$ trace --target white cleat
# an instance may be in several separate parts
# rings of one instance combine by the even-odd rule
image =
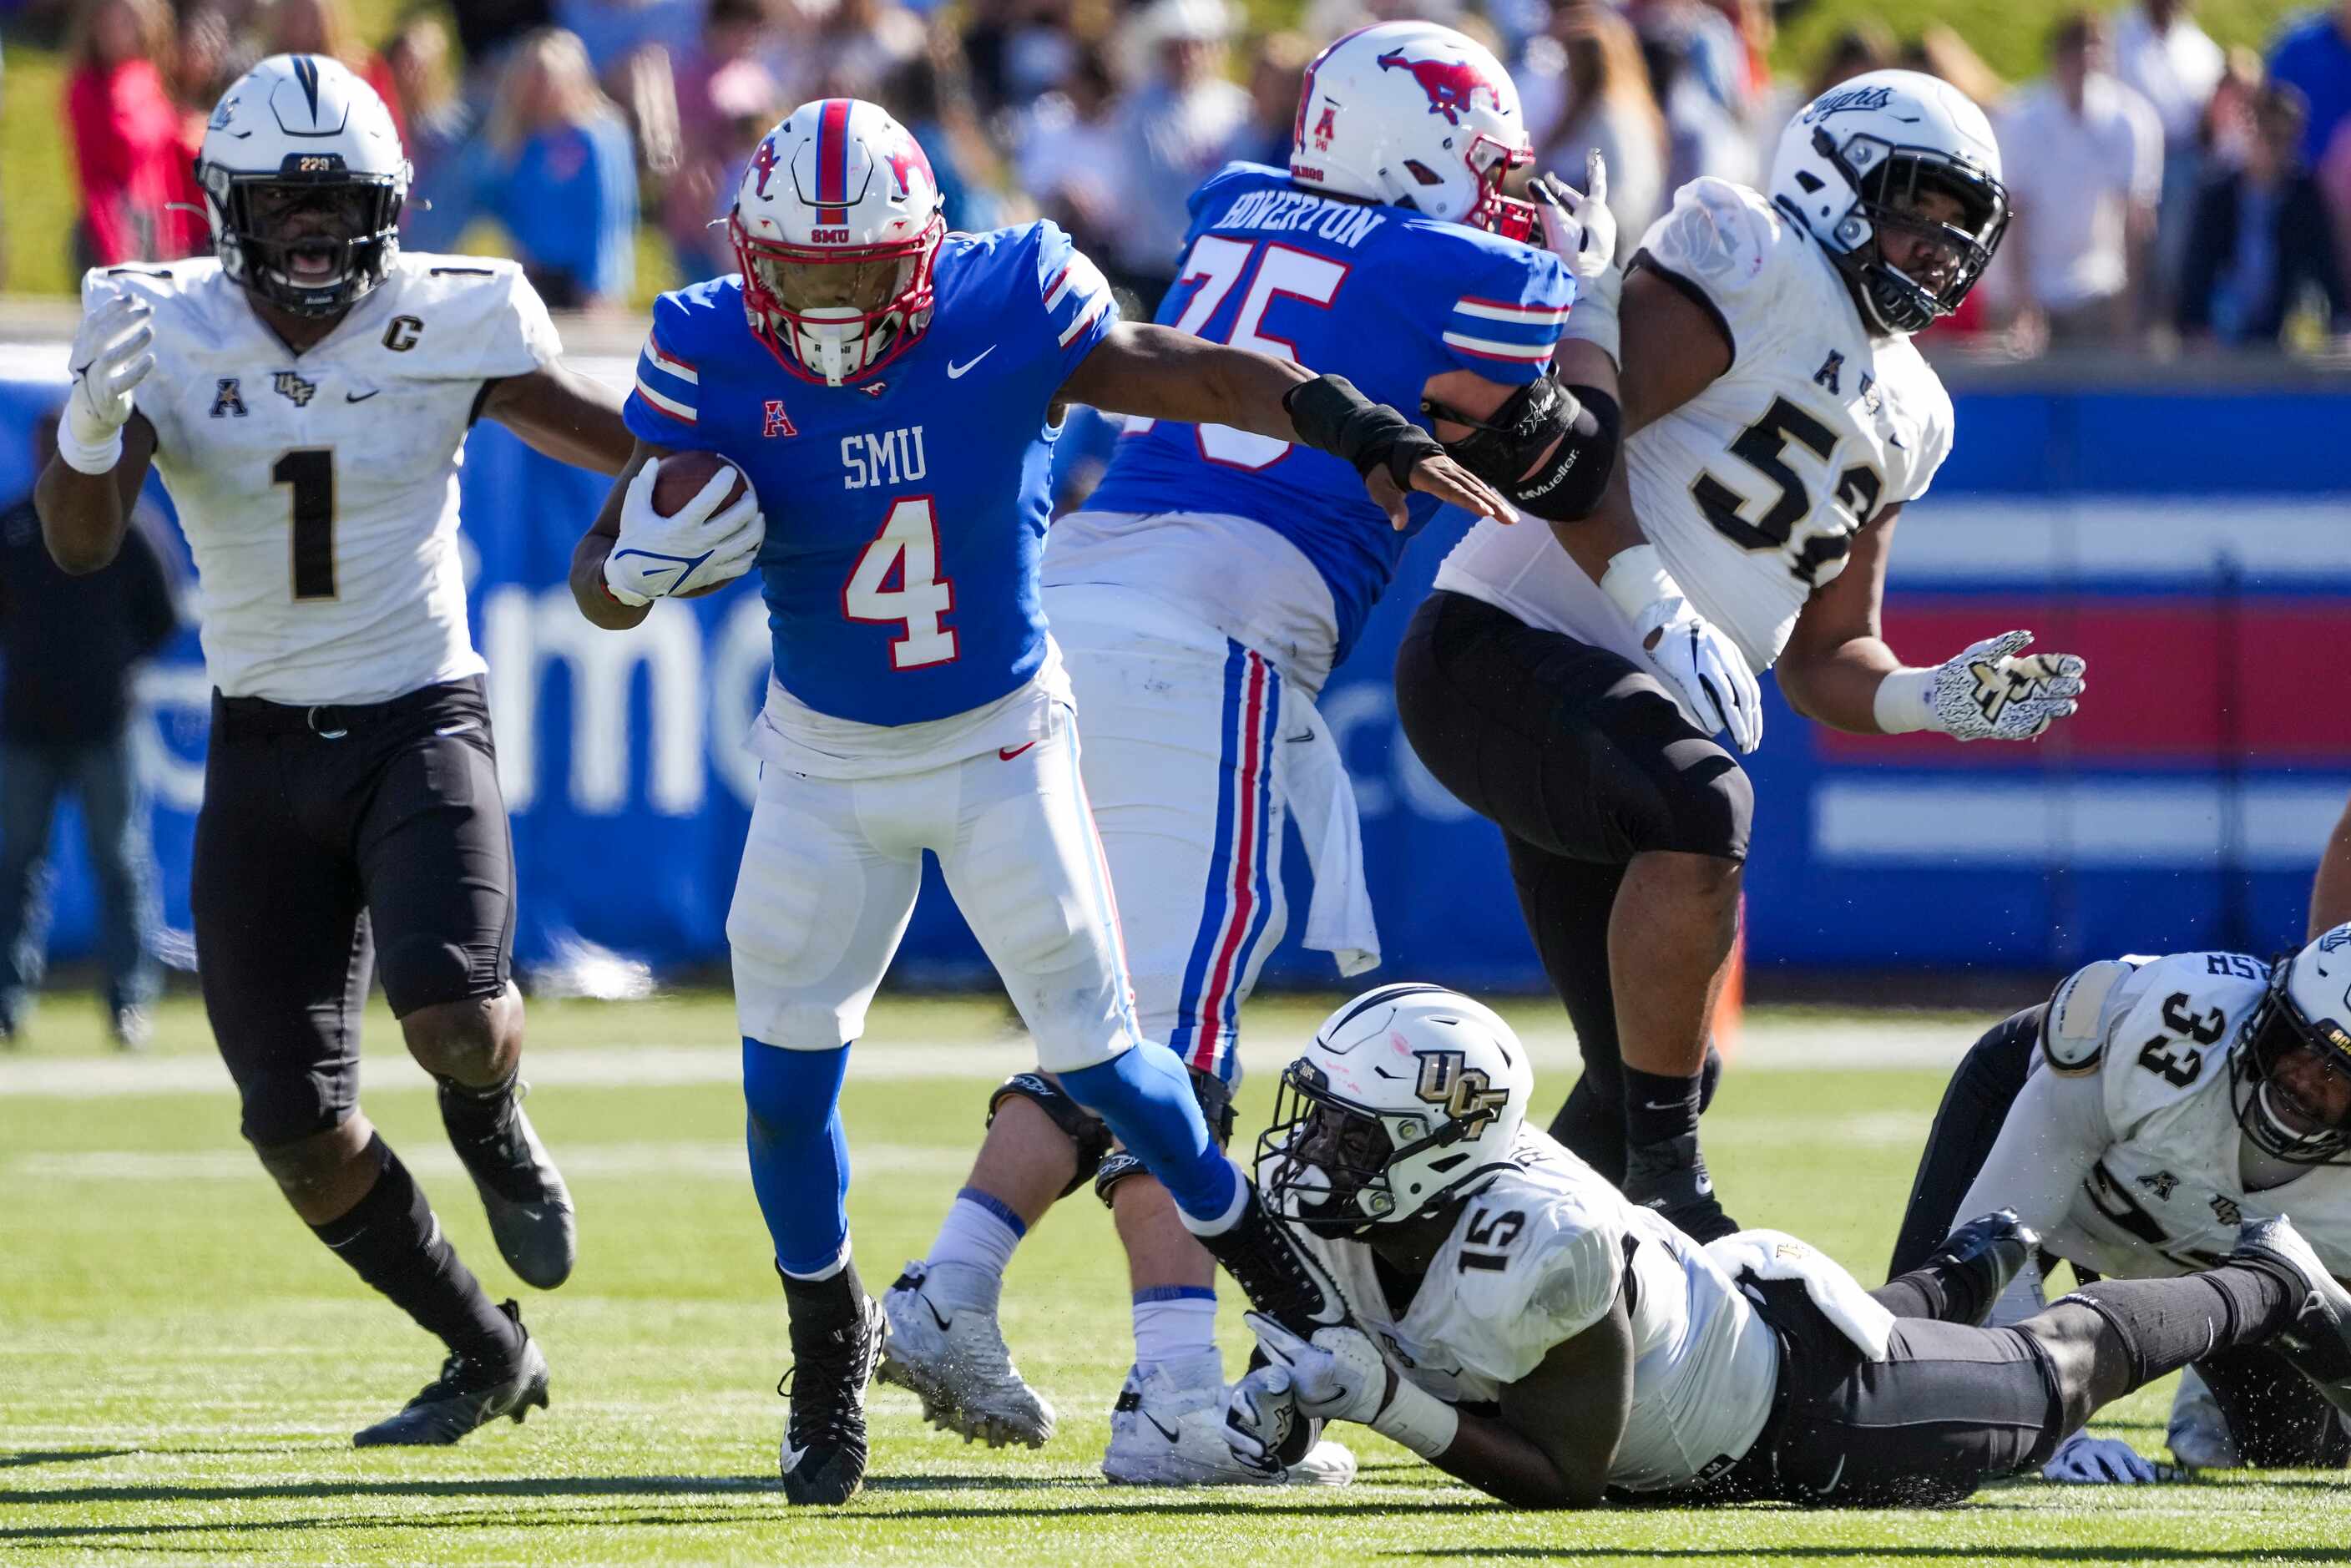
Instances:
[[[1228,1485],[1347,1485],[1354,1479],[1356,1464],[1351,1450],[1333,1441],[1317,1440],[1282,1479],[1270,1479],[1239,1463],[1222,1437],[1228,1388],[1222,1378],[1221,1357],[1211,1354],[1192,1364],[1156,1364],[1148,1372],[1131,1370],[1112,1415],[1112,1437],[1101,1469],[1113,1483],[1172,1486]]]
[[[2230,1469],[2242,1467],[2243,1461],[2217,1400],[2194,1367],[2184,1368],[2168,1421],[2168,1444],[2179,1463],[2196,1469]]]
[[[992,1308],[956,1300],[955,1275],[977,1271],[957,1264],[934,1270],[919,1260],[911,1262],[882,1301],[891,1331],[879,1374],[882,1380],[917,1394],[926,1422],[995,1448],[1016,1443],[1040,1448],[1053,1434],[1056,1416],[1050,1405],[1025,1382],[1012,1362]]]

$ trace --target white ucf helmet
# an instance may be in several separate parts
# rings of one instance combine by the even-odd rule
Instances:
[[[933,303],[932,269],[946,228],[940,188],[925,155],[911,134],[877,104],[836,97],[810,102],[795,110],[761,141],[742,180],[728,226],[744,281],[745,307],[752,329],[789,370],[837,386],[872,372],[904,350],[928,326]]]
[[[1936,78],[1907,70],[1877,70],[1849,78],[1800,110],[1782,135],[1770,175],[1770,194],[1782,210],[1799,218],[1845,275],[1865,313],[1876,327],[1888,333],[1913,334],[1957,308],[1987,267],[2008,225],[2010,209],[1997,143],[1986,115],[1965,94]]]
[[[1526,241],[1538,231],[1534,207],[1500,194],[1505,176],[1535,159],[1513,82],[1496,57],[1462,33],[1426,21],[1398,21],[1364,27],[1333,42],[1306,68],[1293,130],[1290,171],[1293,182],[1308,188],[1398,206]]]
[[[2351,1150],[2351,925],[2338,925],[2273,967],[2267,991],[2249,1018],[2230,1052],[2231,1087],[2240,1126],[2255,1146],[2280,1159],[2301,1164],[2343,1164]]]
[[[208,120],[195,168],[217,254],[227,276],[263,300],[303,315],[329,316],[347,308],[382,282],[399,253],[398,222],[412,174],[390,112],[374,90],[340,63],[325,56],[279,55],[264,59],[226,90]]]
[[[1505,1020],[1468,997],[1435,985],[1400,983],[1368,991],[1334,1011],[1280,1080],[1272,1124],[1259,1141],[1257,1175],[1263,1199],[1276,1214],[1322,1235],[1347,1238],[1371,1226],[1412,1219],[1448,1197],[1474,1190],[1508,1164],[1524,1122],[1533,1078],[1526,1052]]]

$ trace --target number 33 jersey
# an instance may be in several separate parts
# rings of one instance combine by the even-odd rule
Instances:
[[[2114,1277],[2163,1277],[2216,1266],[2230,1254],[2242,1221],[2288,1214],[2332,1271],[2351,1279],[2351,1166],[2294,1166],[2263,1159],[2241,1133],[2229,1056],[2266,988],[2269,965],[2244,953],[2188,953],[2139,963],[2104,961],[2070,977],[2053,996],[2035,1070],[2057,1075],[2049,1088],[2071,1094],[2095,1090],[2098,1108],[2083,1118],[2090,1148],[2074,1159],[2086,1169],[2056,1223],[2041,1225],[2049,1250]],[[1998,1147],[1968,1197],[1973,1201],[2031,1183],[2002,1181]],[[2036,1146],[2026,1157],[2062,1167],[2066,1150]]]
[[[297,355],[256,316],[245,291],[209,259],[92,271],[84,281],[85,308],[110,293],[131,294],[152,306],[156,370],[136,391],[136,408],[156,430],[155,463],[196,565],[207,677],[223,693],[298,706],[377,702],[485,670],[471,643],[457,533],[461,449],[486,384],[553,363],[561,347],[542,302],[511,261],[402,253],[386,278],[308,351]]]
[[[1807,231],[1751,189],[1710,177],[1691,181],[1646,235],[1635,261],[1684,294],[1718,322],[1732,349],[1729,368],[1689,402],[1627,437],[1623,453],[1635,516],[1698,611],[1732,639],[1759,674],[1776,661],[1810,593],[1842,571],[1857,529],[1886,507],[1921,497],[1953,443],[1953,410],[1941,382],[1907,337],[1871,337],[1840,273]],[[1448,559],[1437,585],[1481,597],[1523,620],[1641,659],[1628,622],[1541,529],[1509,528],[1482,523]]]

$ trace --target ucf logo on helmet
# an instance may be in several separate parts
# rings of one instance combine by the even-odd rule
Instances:
[[[1484,1070],[1465,1068],[1465,1054],[1458,1051],[1418,1051],[1420,1068],[1416,1090],[1416,1097],[1425,1103],[1444,1107],[1448,1117],[1461,1124],[1465,1134],[1477,1134],[1509,1103],[1508,1090],[1494,1090]]]

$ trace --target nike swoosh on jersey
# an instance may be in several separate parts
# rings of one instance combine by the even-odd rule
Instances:
[[[1033,740],[1019,747],[1011,748],[999,748],[998,755],[1000,760],[1008,761],[1016,758],[1038,743]]]
[[[978,355],[959,365],[950,362],[946,370],[946,374],[949,380],[958,379],[976,366],[991,353],[996,346],[992,344]]]
[[[378,388],[363,393],[346,392],[346,402],[354,403],[366,401],[378,395],[381,389]]]

